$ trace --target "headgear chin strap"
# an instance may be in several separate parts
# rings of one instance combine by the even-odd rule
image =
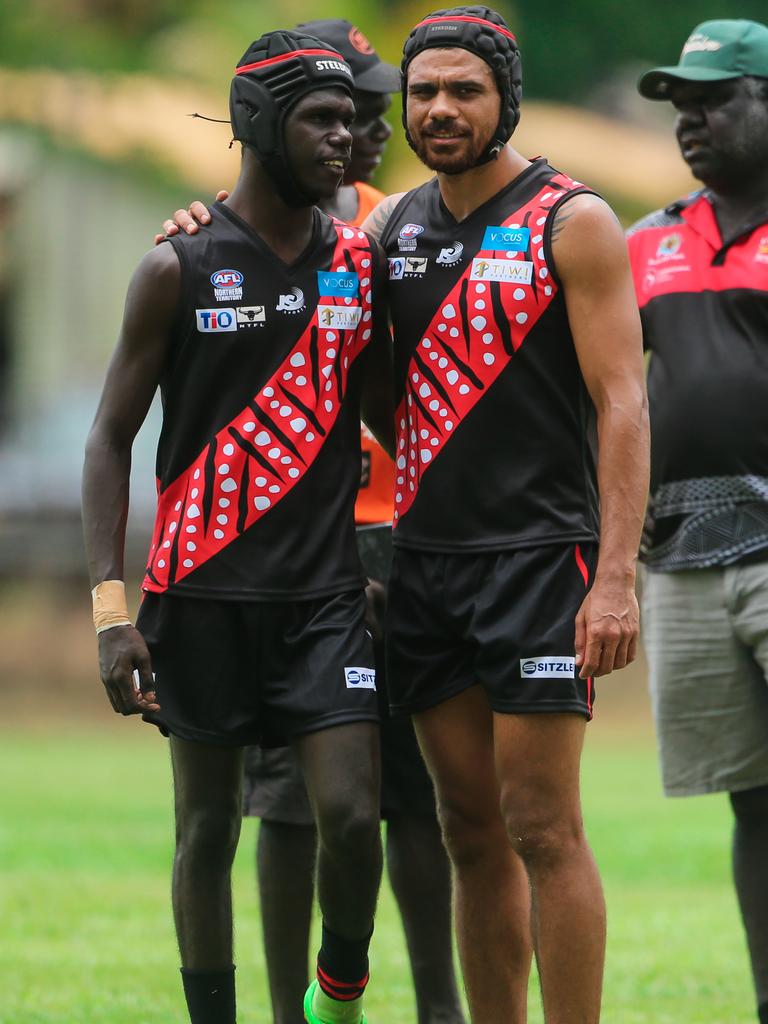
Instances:
[[[407,74],[410,63],[416,55],[429,48],[461,47],[483,59],[491,67],[501,98],[500,118],[494,134],[475,165],[482,165],[496,158],[511,137],[519,121],[522,90],[522,71],[520,54],[515,37],[497,12],[487,7],[471,6],[436,11],[428,15],[411,31],[404,45],[402,62],[403,122],[408,143],[414,148],[407,124]]]
[[[230,92],[230,117],[234,138],[253,149],[286,204],[293,207],[313,206],[319,197],[307,193],[298,183],[285,151],[284,124],[287,113],[303,96],[315,90],[328,87],[341,87],[352,95],[353,81],[350,67],[339,54],[313,36],[302,33],[280,30],[267,33],[251,45],[237,65]]]

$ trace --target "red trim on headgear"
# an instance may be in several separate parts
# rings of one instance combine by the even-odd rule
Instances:
[[[294,51],[235,68],[235,74],[243,74],[258,68],[266,66],[301,56],[325,56],[334,58],[348,67],[348,64],[338,52],[324,49],[306,49]]]
[[[486,19],[471,16],[451,15],[440,16],[442,17],[428,18],[422,21],[415,26],[416,29],[426,24],[445,22],[462,22],[475,23],[490,27],[495,30],[511,39],[516,43],[516,37],[509,30]]]

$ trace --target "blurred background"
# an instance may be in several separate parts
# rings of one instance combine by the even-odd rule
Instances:
[[[193,112],[226,119],[230,73],[249,43],[266,30],[320,17],[345,17],[358,25],[386,60],[398,64],[403,38],[430,9],[425,0],[340,0],[320,6],[307,0],[52,0],[5,0],[0,7],[0,777],[16,795],[17,830],[0,814],[0,907],[16,909],[30,943],[37,942],[53,896],[58,854],[44,852],[36,882],[43,906],[33,926],[25,896],[12,904],[1,873],[15,857],[20,871],[31,862],[27,839],[46,816],[55,831],[46,837],[45,851],[61,849],[63,818],[77,820],[78,805],[52,816],[63,787],[79,792],[82,772],[72,758],[97,736],[90,771],[106,771],[111,743],[138,742],[136,759],[150,758],[141,725],[114,717],[99,682],[79,516],[79,487],[84,443],[119,326],[128,278],[166,216],[195,198],[210,200],[218,188],[233,186],[238,170],[238,147],[229,148],[229,126],[190,118]],[[502,0],[497,4],[520,41],[524,71],[524,113],[513,143],[526,156],[546,155],[551,163],[602,192],[625,224],[689,191],[693,184],[676,150],[669,105],[644,102],[634,90],[639,72],[653,65],[674,63],[691,28],[708,17],[766,18],[766,0],[652,0],[621,4],[611,0]],[[616,839],[612,818],[644,772],[648,808],[661,806],[642,662],[616,679],[602,681],[595,733],[614,751],[636,742],[641,753],[618,774],[612,753],[587,765],[593,780],[623,779],[596,828],[598,847]],[[155,405],[135,445],[126,561],[131,605],[134,610],[154,512],[154,447],[160,416]],[[634,1012],[640,1001],[669,991],[652,971],[626,966],[634,984],[609,992],[620,1021],[736,1022],[733,1008],[714,1013],[705,957],[700,958],[702,1012]],[[642,879],[636,898],[638,913],[659,893],[659,877],[642,874],[662,862],[669,847],[642,847],[628,837],[619,870],[607,880],[626,891],[627,878]],[[385,190],[405,190],[427,177],[401,138],[399,96],[390,109],[395,133],[375,184]],[[663,944],[682,906],[696,907],[682,845],[675,857],[682,886],[656,914],[659,930],[635,946],[664,957]],[[727,880],[720,894],[727,907],[735,967],[724,974],[745,1021],[750,998],[738,923]],[[706,823],[697,844],[710,860],[697,877],[705,885],[727,873],[727,827]],[[0,1021],[121,1021],[108,1006],[102,1016],[64,1010],[22,1014],[29,995],[19,992],[16,1013],[0,1008]],[[32,945],[27,956],[33,987],[37,962],[52,963],[54,947]],[[170,828],[167,775],[161,775],[160,829]],[[44,774],[34,780],[40,750],[50,752],[46,771],[61,772],[62,787]],[[164,956],[175,959],[166,907],[162,905]],[[123,784],[145,785],[134,759]],[[86,936],[97,919],[90,908],[80,924]],[[171,836],[162,831],[162,859],[166,864]],[[682,821],[666,810],[668,834]],[[698,924],[686,920],[680,943]],[[74,832],[68,840],[73,851],[83,838]],[[156,1019],[127,1012],[126,1021]],[[130,841],[140,829],[138,808]]]

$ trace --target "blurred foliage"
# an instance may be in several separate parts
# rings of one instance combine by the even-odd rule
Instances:
[[[516,9],[520,20],[516,23],[523,56],[525,90],[527,95],[579,103],[603,80],[616,74],[623,66],[634,67],[675,64],[683,44],[693,27],[704,21],[719,18],[745,18],[765,22],[768,18],[767,0],[646,0],[641,4],[620,4],[612,0],[582,0],[577,9],[570,0],[550,0],[545,4],[530,0],[517,0]]]
[[[188,76],[215,84],[228,79],[230,68],[251,40],[266,30],[317,17],[320,13],[314,0],[237,0],[215,5],[209,0],[5,0],[0,7],[0,65],[129,71],[142,70]],[[570,0],[505,0],[496,4],[520,39],[524,58],[526,94],[581,103],[600,82],[626,67],[674,62],[684,40],[695,23],[714,17],[766,18],[766,0],[647,0],[642,4],[616,4],[614,0],[582,0],[577,8]],[[360,25],[386,59],[396,62],[407,30],[433,7],[423,0],[331,0],[322,8],[323,17],[345,17]]]

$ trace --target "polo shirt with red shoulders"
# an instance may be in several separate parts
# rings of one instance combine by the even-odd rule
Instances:
[[[671,570],[730,564],[762,552],[768,558],[768,213],[730,238],[722,238],[710,195],[705,189],[650,215],[630,229],[628,243],[646,347],[651,353],[648,381],[652,445],[651,490],[651,542],[643,557],[651,569]]]

